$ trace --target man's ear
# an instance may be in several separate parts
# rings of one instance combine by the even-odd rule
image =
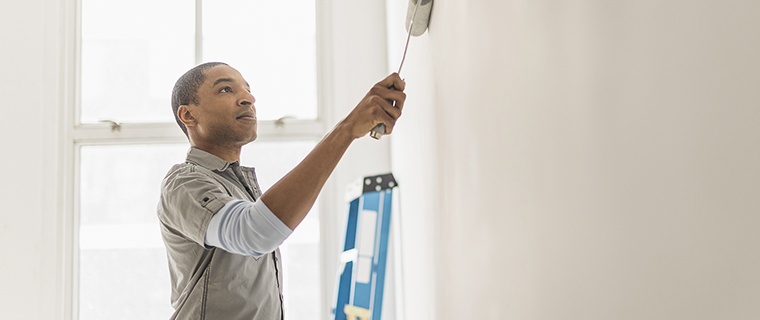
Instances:
[[[197,119],[194,117],[191,109],[193,109],[191,106],[187,105],[180,105],[177,111],[177,116],[182,123],[187,127],[192,127],[196,125],[197,125]]]

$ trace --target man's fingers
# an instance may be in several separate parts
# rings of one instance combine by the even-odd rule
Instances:
[[[403,110],[404,105],[406,97],[406,94],[400,91],[397,91],[391,94],[395,95],[394,96],[395,106],[399,111]]]
[[[396,101],[396,106],[394,106],[390,100],[379,96],[380,95],[375,95],[370,98],[371,104],[379,107],[378,115],[382,112],[390,116],[394,120],[401,116],[401,110],[398,106],[398,101]]]
[[[397,73],[395,73],[391,75],[393,80],[393,86],[398,90],[403,92],[405,89],[405,85],[406,85],[405,81],[403,81]]]
[[[401,114],[402,110],[399,106],[400,102],[397,99],[395,107],[390,101],[386,101],[387,103],[380,105],[382,106],[384,111],[395,120],[399,118]],[[402,101],[401,104],[403,103]]]
[[[371,90],[370,95],[380,97],[386,100],[392,101],[390,103],[396,102],[395,103],[396,108],[403,109],[404,103],[406,98],[406,94],[399,90],[388,88],[378,85]]]
[[[387,90],[381,90],[379,89],[372,93],[377,94],[381,96],[386,99],[395,101],[396,108],[403,109],[404,104],[406,96],[404,92],[406,83],[399,77],[398,73],[392,73],[380,82],[376,84],[375,88],[389,89]]]
[[[397,107],[393,106],[392,102],[378,95],[372,95],[368,97],[367,105],[369,114],[372,119],[372,127],[380,123],[385,124],[386,128],[385,134],[390,134],[392,131],[396,121],[401,115],[401,110]]]
[[[395,87],[396,90],[403,91],[405,90],[405,82],[399,77],[398,73],[394,72],[381,81],[376,84],[376,85],[381,86],[385,88],[390,88],[391,86]]]
[[[385,107],[376,113],[375,117],[377,120],[377,124],[381,123],[385,125],[386,129],[384,134],[390,134],[393,130],[394,125],[395,127],[396,120],[399,116],[394,116],[388,113]],[[390,109],[398,110],[391,106]]]

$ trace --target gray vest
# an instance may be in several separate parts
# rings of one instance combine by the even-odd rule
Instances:
[[[162,182],[158,213],[162,235],[167,250],[172,286],[172,305],[176,311],[171,319],[282,319],[282,269],[279,249],[258,258],[230,253],[218,248],[204,246],[206,229],[212,216],[227,203],[234,200],[256,201],[261,194],[253,168],[242,167],[236,162],[231,163],[194,147],[189,150],[186,163],[174,165]]]

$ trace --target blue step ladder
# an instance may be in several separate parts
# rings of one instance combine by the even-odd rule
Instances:
[[[383,315],[383,300],[386,287],[387,265],[389,258],[389,245],[394,195],[398,185],[391,173],[382,175],[366,177],[348,190],[349,194],[354,193],[349,202],[344,241],[338,271],[335,306],[332,312],[335,320],[381,320]],[[385,318],[394,318],[394,314],[388,314]]]

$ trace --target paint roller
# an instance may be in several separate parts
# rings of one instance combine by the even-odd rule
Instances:
[[[400,75],[408,48],[409,42],[411,36],[422,36],[428,28],[433,0],[409,0],[405,26],[408,33],[400,65],[397,73]],[[380,139],[381,136],[385,134],[386,128],[384,124],[380,123],[375,126],[370,133],[370,136],[375,139]],[[395,87],[391,85],[390,89],[395,89]]]

